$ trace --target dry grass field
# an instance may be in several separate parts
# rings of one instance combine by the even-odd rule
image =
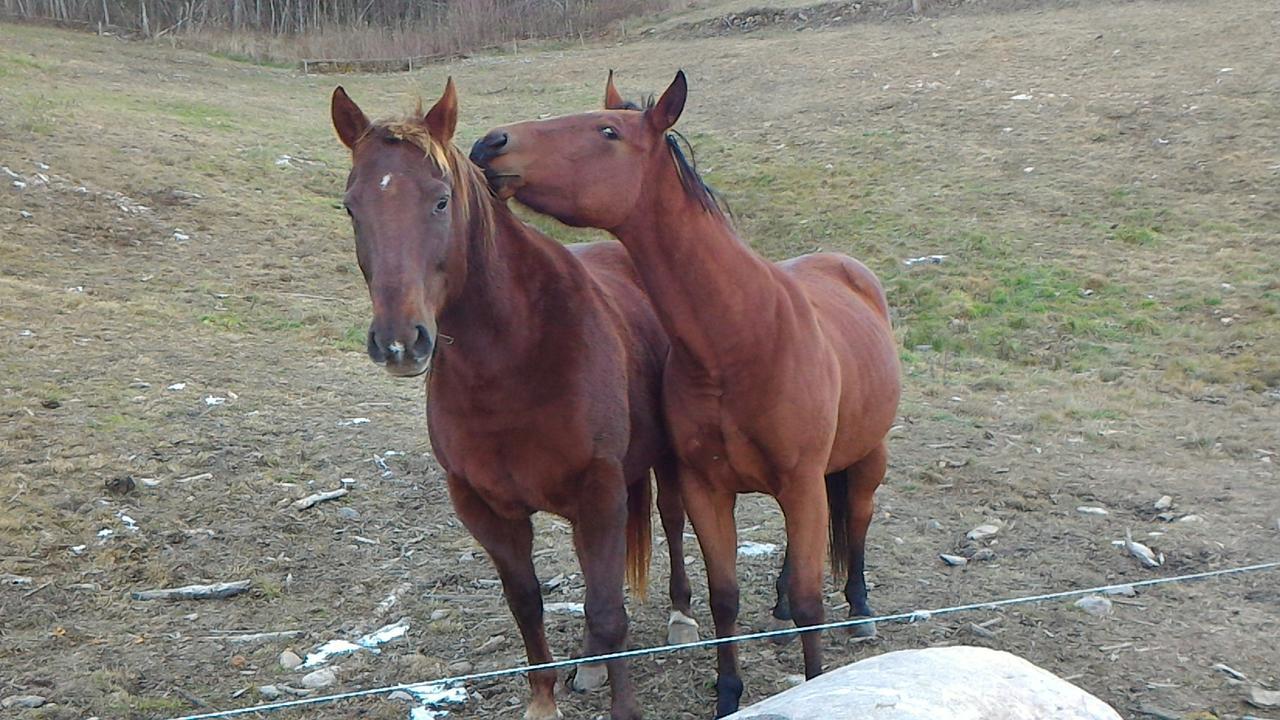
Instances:
[[[0,712],[5,718],[159,718],[259,702],[258,686],[298,683],[275,659],[408,616],[409,637],[337,663],[339,691],[523,663],[523,651],[487,559],[453,517],[425,432],[422,383],[388,378],[360,352],[370,312],[340,197],[348,160],[328,125],[328,95],[339,81],[373,114],[398,115],[456,78],[462,101],[460,141],[469,143],[494,124],[595,107],[609,67],[626,93],[659,91],[682,66],[692,86],[682,126],[708,179],[728,197],[745,238],[771,258],[830,248],[859,256],[884,278],[901,340],[907,388],[868,552],[873,606],[886,613],[1280,559],[1280,58],[1274,46],[1280,11],[1272,2],[1144,0],[749,33],[696,38],[658,33],[615,46],[530,48],[397,75],[323,77],[56,30],[0,24],[0,166],[0,276],[0,695],[42,694],[52,705]],[[1280,581],[1274,573],[1147,590],[1095,618],[1063,601],[885,627],[873,644],[829,637],[830,666],[890,650],[965,642],[1009,650],[1076,682],[1132,718],[1266,717],[1215,664],[1224,663],[1273,690],[1280,681]],[[713,653],[702,651],[636,662],[640,698],[656,720],[706,718],[712,710]],[[535,547],[549,602],[583,599],[566,524],[542,517]],[[779,690],[802,666],[798,644],[744,646],[746,702]],[[449,718],[520,718],[526,690],[521,679],[480,682]],[[779,556],[742,559],[743,630],[764,628]],[[227,600],[156,603],[129,599],[137,589],[250,578],[252,591]],[[651,600],[632,604],[634,646],[661,644],[665,634],[664,547],[657,546]],[[749,496],[739,504],[741,538],[781,544],[782,520],[773,503]],[[374,698],[276,716],[407,718],[403,702]],[[988,559],[949,569],[938,553],[975,554],[964,532],[985,521],[1001,524]],[[548,629],[557,656],[576,652],[581,619],[551,614]],[[1166,556],[1163,568],[1145,569],[1111,543],[1129,532]],[[561,705],[571,719],[607,713],[606,694],[566,695]],[[289,502],[354,478],[350,495],[299,513]],[[220,633],[300,630],[295,638],[234,646]],[[696,613],[710,627],[696,544],[690,544]],[[903,260],[936,253],[942,263],[907,266]],[[588,236],[533,220],[566,240]],[[1174,504],[1163,518],[1153,503],[1167,494]],[[1104,506],[1107,516],[1079,514],[1077,506]],[[394,591],[401,600],[389,613],[377,608]]]

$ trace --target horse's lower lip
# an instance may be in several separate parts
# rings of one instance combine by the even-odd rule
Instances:
[[[384,365],[388,373],[395,377],[410,378],[418,377],[426,373],[430,368],[430,362],[422,363],[421,367],[412,366],[407,368],[402,366]]]

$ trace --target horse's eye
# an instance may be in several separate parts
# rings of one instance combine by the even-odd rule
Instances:
[[[441,198],[437,203],[434,210],[438,213],[444,211],[448,205],[449,199],[447,196]]]
[[[610,140],[616,140],[620,138],[615,128],[608,126],[606,126],[600,129],[600,133],[606,138]]]

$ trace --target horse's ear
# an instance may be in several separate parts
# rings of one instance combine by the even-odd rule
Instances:
[[[674,126],[681,115],[687,96],[687,82],[684,72],[680,70],[671,84],[664,92],[661,97],[654,106],[646,111],[650,124],[660,132],[664,132]]]
[[[616,88],[614,81],[614,71],[610,69],[608,75],[604,100],[604,108],[608,110],[614,110],[626,108],[626,103]]]
[[[453,138],[457,125],[458,103],[456,90],[453,80],[449,76],[443,94],[427,113],[423,121],[434,140],[442,145],[448,145]]]
[[[358,106],[347,94],[343,87],[339,86],[333,92],[331,103],[331,114],[334,127],[342,143],[352,149],[369,128],[370,122]]]

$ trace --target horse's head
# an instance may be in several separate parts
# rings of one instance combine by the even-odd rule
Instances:
[[[605,110],[543,120],[524,122],[496,128],[472,145],[471,160],[484,169],[492,187],[503,198],[514,196],[521,203],[570,225],[610,229],[618,227],[630,217],[656,162],[669,162],[670,147],[666,132],[676,123],[684,106],[688,88],[683,72],[679,72],[661,98],[642,107],[623,101],[616,89],[610,72],[605,95]]]
[[[367,337],[367,355],[394,375],[412,376],[424,373],[429,367],[437,339],[437,319],[451,295],[457,292],[465,273],[467,255],[465,243],[470,184],[455,182],[466,161],[451,144],[457,121],[457,95],[451,78],[442,96],[425,115],[420,110],[408,120],[373,124],[340,86],[333,93],[331,111],[338,137],[352,151],[352,167],[347,180],[344,205],[352,220],[358,261],[371,294],[373,317]]]

